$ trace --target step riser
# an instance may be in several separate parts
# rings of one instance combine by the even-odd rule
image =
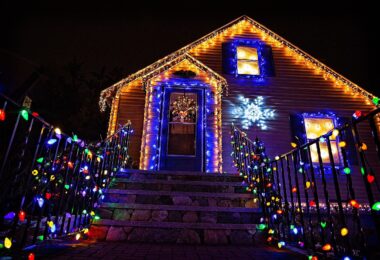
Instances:
[[[254,241],[255,230],[238,230],[222,229],[218,230],[212,229],[187,229],[175,228],[171,229],[157,228],[125,227],[113,227],[98,225],[92,225],[89,232],[90,238],[95,238],[100,241],[116,241],[139,242],[162,243],[193,244],[223,244],[246,245],[252,245]]]
[[[116,203],[134,203],[143,204],[166,205],[183,205],[192,206],[231,207],[235,207],[256,208],[260,205],[254,203],[252,198],[232,198],[230,199],[222,197],[217,197],[191,196],[180,196],[160,195],[124,194],[111,194],[109,193],[104,196],[103,202]]]
[[[166,191],[174,191],[197,192],[216,192],[223,193],[221,192],[234,193],[245,193],[245,187],[239,186],[236,187],[227,185],[219,186],[204,185],[180,184],[167,184],[145,183],[127,183],[117,182],[112,184],[110,188],[115,189],[138,190]]]
[[[218,181],[218,182],[222,181],[229,182],[242,182],[243,178],[242,177],[237,175],[235,176],[226,176],[214,174],[206,175],[205,174],[201,175],[179,175],[174,173],[172,174],[162,174],[158,172],[159,173],[143,173],[145,174],[137,173],[130,173],[118,174],[117,176],[120,178],[128,178],[132,180],[155,180],[153,179],[162,180],[175,180],[198,181],[207,181],[214,182]]]
[[[172,222],[195,223],[208,223],[237,224],[247,224],[258,223],[261,216],[261,213],[235,212],[204,212],[184,210],[152,210],[130,209],[102,208],[98,210],[98,215],[103,219],[140,221],[163,222]]]

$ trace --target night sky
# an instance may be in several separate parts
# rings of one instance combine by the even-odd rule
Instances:
[[[234,1],[223,1],[213,5],[205,2],[179,1],[163,4],[145,4],[138,6],[130,1],[124,1],[124,4],[106,1],[107,3],[70,4],[65,1],[63,5],[56,3],[28,1],[27,3],[11,4],[2,1],[0,12],[0,27],[1,31],[0,52],[0,85],[1,91],[11,94],[27,80],[31,73],[42,66],[45,71],[58,71],[66,64],[74,59],[81,62],[87,71],[97,71],[103,67],[110,68],[121,67],[124,77],[142,68],[238,17],[245,14],[256,20],[367,90],[375,94],[380,95],[377,67],[369,65],[376,60],[375,46],[370,46],[376,37],[376,30],[372,29],[376,17],[369,15],[370,7],[363,4],[343,2],[339,5],[333,5],[329,2],[317,1],[310,2],[311,6],[304,4],[272,3],[261,1]]]

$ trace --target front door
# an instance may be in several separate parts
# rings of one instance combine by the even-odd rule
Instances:
[[[202,128],[203,122],[203,90],[191,90],[179,88],[169,88],[165,90],[163,105],[163,110],[161,124],[161,140],[160,163],[159,170],[202,171],[203,171],[203,144],[204,144]]]

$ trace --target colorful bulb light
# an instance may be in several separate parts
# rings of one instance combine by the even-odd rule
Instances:
[[[51,138],[53,139],[49,139],[47,143],[48,145],[52,145],[56,143],[57,141],[57,139]]]
[[[349,174],[351,174],[351,169],[349,167],[345,167],[344,169],[344,173],[348,175]]]
[[[359,208],[360,207],[359,203],[355,200],[350,200],[350,202],[349,202],[351,206],[355,208]]]
[[[4,247],[8,249],[10,249],[12,245],[12,240],[10,238],[6,237],[5,236],[4,243]]]
[[[367,180],[369,183],[373,183],[375,179],[374,175],[368,174],[367,176]]]
[[[380,201],[379,201],[375,203],[374,203],[371,208],[372,208],[372,210],[376,211],[380,211]]]
[[[332,249],[331,245],[327,243],[328,244],[325,244],[322,248],[323,251],[330,251]]]
[[[29,117],[29,114],[27,110],[24,109],[20,111],[21,117],[26,121],[28,121]]]
[[[0,121],[5,121],[6,117],[6,115],[5,110],[1,109],[0,110]]]
[[[343,227],[340,231],[341,236],[343,236],[343,237],[347,235],[349,231],[348,230],[346,227]]]
[[[18,214],[19,221],[24,222],[25,221],[26,213],[22,210],[20,210],[20,212]]]

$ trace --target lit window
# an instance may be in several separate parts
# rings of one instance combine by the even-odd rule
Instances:
[[[259,65],[257,48],[242,46],[238,46],[237,49],[237,71],[239,75],[260,75],[260,70]]]
[[[308,141],[319,137],[325,134],[334,129],[334,119],[326,117],[327,118],[309,118],[305,117],[304,120],[306,135]],[[339,162],[339,152],[337,144],[337,140],[335,136],[330,136],[331,150],[333,155],[334,161],[337,165]],[[330,163],[328,148],[326,142],[320,142],[320,153],[323,163]],[[314,145],[310,146],[311,155],[313,164],[319,162],[317,147],[314,143]]]

